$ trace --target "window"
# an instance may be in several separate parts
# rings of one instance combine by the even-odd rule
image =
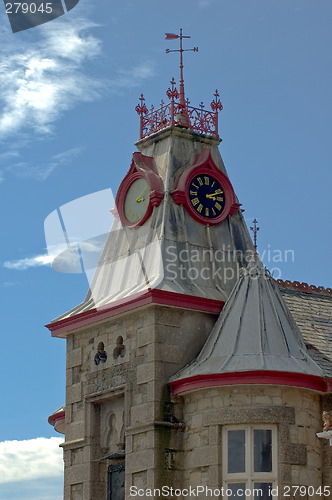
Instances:
[[[277,461],[276,438],[276,428],[273,426],[266,426],[262,425],[252,426],[225,426],[223,433],[223,471],[224,487],[232,491],[232,499],[268,500],[272,498],[271,489],[275,487],[277,479]],[[245,495],[246,488],[248,490]]]

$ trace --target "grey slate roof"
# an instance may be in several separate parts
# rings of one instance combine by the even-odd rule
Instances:
[[[321,292],[306,293],[283,286],[279,286],[280,291],[296,322],[300,329],[305,342],[306,342],[310,356],[322,367],[326,376],[332,377],[332,294],[325,294]]]
[[[153,156],[156,170],[163,180],[165,195],[160,205],[154,208],[152,215],[140,229],[132,230],[122,227],[119,220],[115,220],[103,252],[99,266],[90,281],[91,285],[87,295],[81,304],[59,317],[55,321],[71,317],[83,312],[108,304],[152,287],[163,290],[223,301],[227,300],[233,290],[232,301],[236,295],[237,310],[244,307],[240,336],[236,344],[239,349],[222,368],[228,371],[232,365],[236,370],[262,366],[271,367],[284,365],[304,368],[311,363],[306,354],[302,360],[303,342],[299,335],[299,328],[308,347],[308,352],[324,371],[325,375],[332,377],[332,295],[327,296],[321,293],[305,293],[280,286],[281,293],[296,322],[289,320],[290,315],[276,290],[275,282],[268,280],[260,290],[253,281],[250,286],[250,300],[244,301],[244,277],[236,284],[240,269],[247,265],[244,259],[246,252],[253,253],[252,242],[240,211],[217,226],[208,228],[193,220],[182,207],[175,204],[170,195],[174,187],[177,176],[193,163],[196,154],[209,147],[215,163],[222,172],[226,173],[218,148],[219,141],[177,128],[169,128],[137,143],[137,147],[144,155]],[[285,350],[284,339],[280,334],[278,323],[274,321],[273,336],[267,335],[258,320],[260,315],[259,303],[266,308],[267,318],[274,318],[273,308],[281,313],[292,333],[290,338],[299,340],[295,342],[295,352]],[[205,266],[211,270],[216,269],[223,272],[226,268],[235,275],[226,279],[217,272],[208,279],[200,274]],[[183,251],[192,255],[201,255],[199,261],[181,262],[178,257]],[[223,325],[223,332],[230,319],[223,324],[225,309],[211,335]],[[250,331],[255,335],[249,347],[254,350],[245,354]],[[198,278],[189,276],[190,266],[199,271]],[[272,351],[279,335],[281,342],[273,358]],[[181,264],[184,273],[174,276],[173,269],[178,269]],[[255,324],[263,342],[261,352]],[[225,344],[230,348],[230,337],[226,335]],[[261,299],[261,292],[265,288],[265,299]],[[210,249],[214,258],[208,259]],[[283,346],[281,356],[278,350]],[[220,354],[227,352],[220,348]],[[272,302],[268,297],[275,296]],[[247,328],[245,337],[243,328]],[[224,261],[219,261],[222,254]],[[290,356],[294,356],[293,364]]]
[[[221,301],[226,301],[238,277],[239,268],[247,266],[246,253],[254,253],[252,241],[240,210],[221,224],[214,226],[206,226],[196,221],[185,211],[184,207],[176,204],[171,196],[176,180],[181,173],[194,163],[195,157],[206,148],[210,148],[213,161],[222,172],[226,173],[218,148],[219,140],[196,134],[190,131],[172,127],[137,143],[138,147],[144,155],[153,157],[156,171],[164,182],[164,197],[160,205],[154,208],[150,218],[139,229],[130,229],[123,227],[119,219],[115,219],[98,266],[91,281],[90,289],[84,301],[72,310],[59,317],[55,321],[70,317],[82,312],[107,305],[152,287],[161,290]]]
[[[234,288],[203,348],[195,360],[181,370],[171,380],[176,380],[200,375],[259,370],[268,370],[301,373],[320,376],[324,375],[322,368],[310,357],[302,337],[301,332],[280,293],[276,282],[261,268],[256,268],[243,273]]]

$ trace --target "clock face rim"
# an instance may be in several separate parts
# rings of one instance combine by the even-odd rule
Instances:
[[[149,180],[143,173],[139,172],[134,172],[134,173],[124,178],[120,186],[118,194],[118,201],[117,205],[120,218],[123,225],[129,228],[137,228],[144,224],[147,221],[151,214],[153,209],[151,201],[151,186]],[[146,210],[144,216],[136,222],[131,222],[126,218],[125,213],[125,202],[127,194],[132,184],[139,178],[143,178],[149,186],[149,202]]]
[[[113,212],[116,217],[120,219],[122,225],[130,229],[137,229],[145,223],[151,215],[154,207],[158,207],[164,196],[162,178],[154,171],[152,163],[154,158],[142,155],[141,153],[135,152],[132,159],[131,166],[125,177],[123,179],[119,186],[115,201],[115,207]],[[130,223],[125,216],[124,206],[127,193],[133,182],[141,177],[147,182],[149,189],[149,201],[147,209],[144,216],[140,220],[135,223]]]
[[[177,177],[173,191],[171,191],[171,195],[175,204],[182,206],[191,217],[198,222],[207,226],[214,226],[224,221],[229,216],[233,216],[238,210],[241,205],[237,201],[232,184],[227,175],[222,169],[217,167],[212,157],[211,148],[208,147],[203,149],[200,153],[196,154],[192,165],[188,167]],[[225,206],[221,215],[214,219],[208,219],[200,214],[192,208],[189,196],[189,186],[194,176],[206,174],[216,178],[223,188],[225,197]]]
[[[208,225],[213,225],[221,223],[227,218],[230,213],[232,202],[232,197],[233,189],[229,180],[225,174],[219,170],[217,171],[207,166],[197,166],[191,171],[186,180],[184,189],[185,199],[186,200],[185,207],[188,213],[199,222]],[[192,206],[189,195],[190,185],[193,179],[200,175],[208,175],[217,180],[223,190],[225,199],[224,203],[224,207],[221,213],[218,217],[212,218],[205,217],[205,216],[198,213]]]
[[[224,212],[226,208],[226,197],[224,188],[223,184],[215,173],[210,171],[204,173],[202,168],[199,172],[194,174],[189,177],[188,188],[186,191],[190,208],[195,212],[196,216],[201,217],[205,221],[209,221],[209,223],[214,223],[222,217]],[[197,199],[199,200],[196,205],[193,205],[191,196],[191,188],[193,183],[195,179],[199,178],[203,176],[204,180],[207,176],[219,185],[222,192],[217,194],[223,194],[223,200],[219,200],[216,202],[220,205],[222,201],[222,208],[218,215],[212,217],[205,214],[201,214],[195,207],[199,202],[202,206],[202,202],[201,198],[198,198],[198,194],[196,192]],[[213,209],[213,207],[207,207],[203,204],[203,210],[209,208]],[[199,180],[196,184],[200,184]],[[201,184],[202,187],[205,184]]]
[[[142,175],[137,175],[136,178],[132,178],[126,190],[123,202],[123,214],[127,222],[130,226],[142,225],[143,222],[142,222],[146,215],[149,209],[150,203],[150,195],[151,193],[150,186],[146,178]],[[131,188],[135,182],[136,182],[142,178],[146,185],[145,189],[148,188],[148,201],[144,212],[140,218],[138,220],[132,221],[127,218],[126,211],[126,201],[128,198],[129,193]]]

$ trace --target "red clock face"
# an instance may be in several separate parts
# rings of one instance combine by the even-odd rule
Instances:
[[[215,219],[221,216],[225,208],[225,195],[224,190],[220,182],[212,175],[204,173],[205,174],[196,175],[190,180],[188,191],[189,201],[192,207],[199,215],[209,219]]]

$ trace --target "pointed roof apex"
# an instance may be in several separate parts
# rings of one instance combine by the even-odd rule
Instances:
[[[294,319],[279,292],[276,282],[265,270],[257,259],[256,264],[244,269],[221,313],[202,350],[194,361],[188,365],[172,378],[171,385],[186,381],[187,388],[189,379],[203,377],[210,375],[219,375],[243,372],[256,372],[260,371],[261,383],[264,383],[264,373],[283,372],[322,377],[324,372],[312,359],[307,352],[305,344],[300,331]]]

